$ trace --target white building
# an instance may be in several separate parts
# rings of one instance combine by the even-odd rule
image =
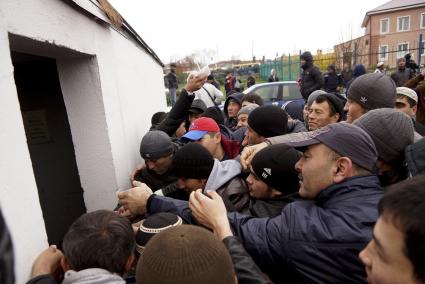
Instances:
[[[161,61],[125,21],[123,27],[117,28],[112,25],[95,0],[1,0],[0,8],[0,204],[13,238],[15,254],[16,283],[23,283],[28,279],[32,262],[37,255],[51,243],[58,242],[74,219],[84,212],[103,208],[112,209],[116,204],[115,190],[129,187],[129,173],[139,161],[139,144],[142,136],[149,128],[151,115],[155,112],[166,108]]]

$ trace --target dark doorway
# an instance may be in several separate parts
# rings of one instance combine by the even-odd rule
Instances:
[[[59,81],[56,63],[54,59],[21,53],[11,52],[14,69],[14,74],[30,155],[49,242],[51,244],[59,244],[71,223],[82,214],[86,212],[83,196],[83,192],[79,177],[70,127]]]

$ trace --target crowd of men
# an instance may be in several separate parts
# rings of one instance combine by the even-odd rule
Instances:
[[[302,54],[300,88],[305,101],[304,109],[294,110],[291,104],[283,106],[265,105],[257,94],[244,95],[233,88],[227,97],[222,111],[217,107],[210,77],[192,75],[169,113],[155,113],[152,117],[151,130],[145,134],[140,143],[140,154],[143,161],[131,175],[133,188],[117,192],[118,206],[115,211],[101,210],[85,214],[74,222],[65,236],[60,248],[51,245],[34,262],[30,283],[307,283],[425,283],[425,196],[424,119],[423,106],[425,98],[424,72],[413,76],[402,74],[387,76],[381,72],[367,73],[363,67],[356,66],[350,79],[345,76],[334,81],[335,69],[332,65],[324,78],[314,63],[310,52]],[[3,233],[0,244],[9,242],[4,224],[0,222]],[[346,96],[340,94],[340,87],[347,87]]]

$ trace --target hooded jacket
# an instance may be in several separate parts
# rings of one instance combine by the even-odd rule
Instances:
[[[313,57],[310,52],[305,52],[301,55],[301,59],[307,62],[301,66],[303,70],[301,74],[300,87],[300,91],[304,99],[307,100],[309,95],[314,91],[323,88],[323,79],[322,74],[317,66],[313,65]]]
[[[225,121],[224,125],[233,131],[236,129],[237,122],[237,118],[229,118],[228,111],[227,109],[229,104],[230,100],[234,100],[235,101],[240,105],[242,104],[242,99],[244,95],[244,94],[236,92],[229,96],[228,96],[225,102],[223,111],[225,116]]]
[[[352,75],[352,77],[346,84],[346,93],[348,93],[348,90],[351,85],[355,79],[362,75],[366,74],[366,70],[363,64],[357,64],[354,68]]]
[[[106,270],[97,268],[84,269],[86,270],[76,271],[70,270],[65,273],[65,277],[62,284],[126,284],[123,278],[116,274],[114,274]]]
[[[341,75],[336,73],[336,71],[335,66],[331,64],[328,68],[333,70],[333,72],[331,73],[326,73],[324,76],[324,88],[326,92],[331,93],[336,93],[338,87],[343,85],[343,81]]]
[[[366,273],[358,257],[359,252],[371,241],[373,227],[378,217],[377,205],[383,194],[383,190],[376,175],[349,178],[339,184],[333,184],[321,191],[316,200],[309,200],[297,201],[289,204],[282,210],[281,214],[273,218],[256,218],[232,212],[227,215],[233,231],[251,256],[264,272],[268,273],[276,283],[366,283]],[[179,215],[188,223],[194,223],[187,202],[159,197],[153,195],[148,199],[147,208],[149,214],[160,212],[171,212]]]
[[[228,211],[241,211],[247,208],[249,204],[249,197],[246,182],[239,176],[242,170],[239,162],[235,160],[219,161],[215,158],[213,168],[209,176],[205,187],[205,191],[215,191],[222,197],[225,202],[226,207]]]

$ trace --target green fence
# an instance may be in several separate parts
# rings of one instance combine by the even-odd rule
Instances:
[[[298,79],[300,75],[300,62],[298,56],[294,57],[285,57],[280,60],[270,61],[264,63],[260,65],[260,76],[262,80],[267,80],[270,75],[272,69],[275,69],[278,77],[280,81],[294,81]]]

